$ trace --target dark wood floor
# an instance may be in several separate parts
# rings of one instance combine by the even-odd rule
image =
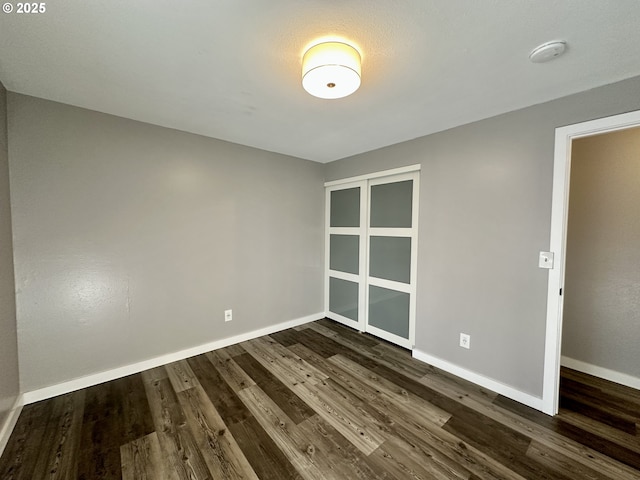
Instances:
[[[0,464],[0,479],[186,479],[483,479],[640,479],[639,392],[595,380],[573,371],[563,371],[563,411],[554,419],[410,358],[410,353],[327,320],[323,320],[24,407]]]

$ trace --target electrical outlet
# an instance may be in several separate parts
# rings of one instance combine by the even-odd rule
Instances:
[[[229,310],[225,310],[224,315],[225,319],[225,323],[226,322],[232,321],[232,311],[230,308]]]
[[[462,333],[460,333],[460,339],[459,346],[468,349],[470,349],[470,335]]]

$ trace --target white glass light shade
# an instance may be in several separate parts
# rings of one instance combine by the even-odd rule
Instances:
[[[339,42],[325,42],[312,47],[304,54],[302,66],[302,83],[305,90],[312,95],[324,99],[335,99],[344,97],[353,93],[359,88],[361,81],[361,58],[359,52],[349,45]]]

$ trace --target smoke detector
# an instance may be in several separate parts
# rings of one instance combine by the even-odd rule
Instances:
[[[543,44],[537,47],[530,53],[529,58],[531,62],[536,63],[541,63],[549,61],[554,59],[558,57],[564,53],[566,49],[566,41],[551,41]]]

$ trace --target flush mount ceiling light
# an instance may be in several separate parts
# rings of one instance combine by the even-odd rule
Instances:
[[[324,99],[335,99],[345,97],[353,93],[359,88],[361,81],[361,57],[358,51],[352,46],[342,42],[324,42],[309,48],[304,55],[302,65],[302,83],[305,90],[312,95]]]

